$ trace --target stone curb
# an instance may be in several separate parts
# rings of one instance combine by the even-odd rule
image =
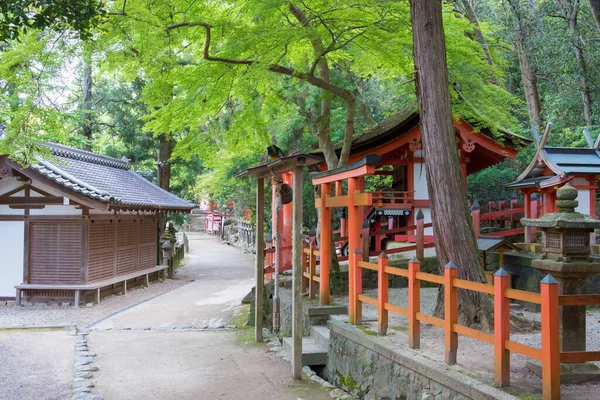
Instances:
[[[74,360],[74,370],[71,400],[102,400],[102,397],[91,392],[95,386],[92,380],[94,372],[99,370],[94,364],[96,355],[90,352],[89,353],[88,340],[89,329],[79,329],[76,333],[76,344]]]
[[[389,359],[463,395],[468,398],[476,400],[518,400],[518,398],[475,379],[448,368],[445,364],[438,363],[409,350],[401,349],[384,339],[364,334],[360,329],[340,321],[330,320],[328,325],[332,333],[337,334]]]

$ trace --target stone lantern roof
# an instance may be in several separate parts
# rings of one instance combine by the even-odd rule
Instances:
[[[526,226],[544,228],[553,228],[561,230],[563,229],[588,230],[593,230],[600,227],[600,220],[595,219],[588,215],[574,211],[578,204],[576,200],[578,193],[577,189],[574,188],[568,183],[558,189],[556,194],[557,198],[556,204],[558,208],[558,212],[547,214],[537,219],[525,218],[521,218],[521,225]]]

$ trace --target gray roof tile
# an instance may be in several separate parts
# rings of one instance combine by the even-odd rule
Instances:
[[[120,206],[159,209],[188,211],[193,208],[193,204],[180,198],[175,195],[164,190],[131,170],[127,160],[121,160],[56,144],[44,144],[50,151],[53,157],[37,157],[37,163],[31,166],[34,170],[68,189],[99,201]]]

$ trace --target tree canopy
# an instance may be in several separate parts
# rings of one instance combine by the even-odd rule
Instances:
[[[330,166],[344,165],[353,135],[379,123],[407,105],[416,104],[411,25],[409,2],[364,0],[332,2],[327,0],[202,2],[187,0],[152,1],[146,0],[44,2],[28,0],[1,5],[0,74],[0,123],[5,125],[5,139],[0,142],[0,151],[26,160],[37,141],[50,140],[130,158],[136,169],[150,171],[168,168],[171,188],[191,198],[210,193],[220,198],[252,199],[252,194],[232,178],[240,169],[259,162],[269,144],[276,143],[286,154],[321,150]],[[496,132],[505,128],[526,135],[530,124],[553,119],[556,143],[577,143],[583,125],[596,130],[597,64],[599,34],[591,7],[584,3],[567,0],[466,0],[445,2],[442,9],[448,65],[449,85],[453,114]]]

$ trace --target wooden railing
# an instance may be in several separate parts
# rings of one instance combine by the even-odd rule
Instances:
[[[479,237],[484,223],[489,227],[498,229],[497,231],[484,234],[481,236],[500,236],[505,237],[524,233],[524,228],[518,226],[519,221],[525,214],[525,208],[514,199],[509,204],[503,201],[491,202],[486,206],[479,206],[478,203],[471,206],[471,217],[476,236]]]
[[[494,345],[494,372],[496,385],[501,387],[510,385],[510,352],[515,352],[540,361],[542,366],[543,399],[560,399],[560,363],[577,363],[589,361],[600,361],[600,351],[560,352],[559,347],[559,326],[558,322],[559,306],[587,305],[600,304],[600,295],[558,295],[558,281],[549,275],[541,281],[541,294],[513,289],[510,286],[510,276],[501,268],[494,276],[493,285],[468,281],[458,278],[458,268],[451,262],[446,265],[443,276],[421,272],[419,261],[408,262],[408,269],[389,267],[387,256],[383,255],[378,258],[378,263],[369,263],[362,261],[360,252],[356,252],[354,256],[357,267],[354,272],[355,298],[349,300],[355,302],[356,324],[362,324],[362,304],[370,304],[378,309],[378,335],[385,336],[387,332],[389,312],[407,316],[408,320],[408,346],[413,349],[420,349],[420,322],[443,328],[444,332],[445,363],[452,365],[457,362],[458,334]],[[494,333],[487,333],[458,324],[458,289],[469,290],[494,296]],[[541,305],[541,349],[529,346],[510,340],[510,300],[518,300]],[[422,281],[445,286],[444,295],[444,319],[421,313],[420,308],[420,285]],[[408,279],[408,308],[403,308],[389,302],[388,275],[402,276]],[[376,271],[378,275],[378,291],[376,299],[362,293],[362,269]]]
[[[376,192],[371,192],[373,201],[372,206],[378,208],[397,208],[410,207],[414,200],[414,191],[409,192],[407,191],[378,191]]]
[[[308,288],[309,298],[314,299],[317,292],[316,289],[316,284],[320,282],[320,278],[316,271],[317,261],[317,257],[320,256],[320,252],[314,242],[309,243],[303,243],[302,256],[302,292],[306,292]]]

